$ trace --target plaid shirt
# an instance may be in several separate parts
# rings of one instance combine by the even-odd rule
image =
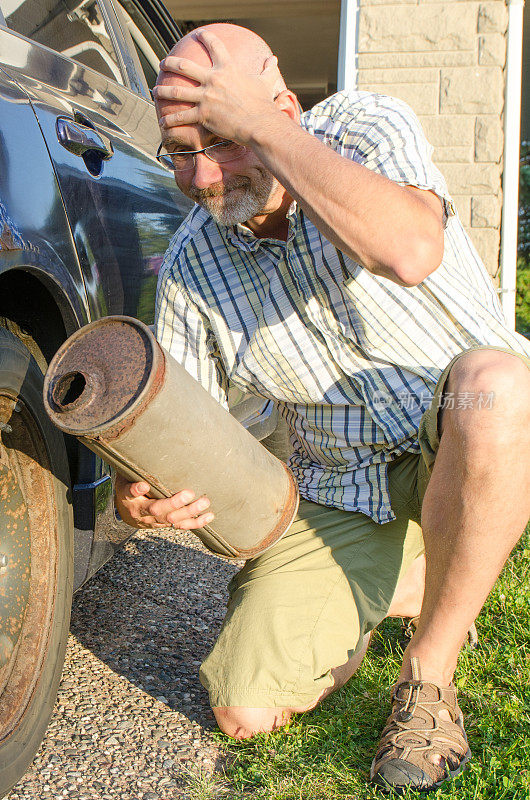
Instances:
[[[157,295],[156,332],[159,342],[225,407],[229,384],[274,401],[289,425],[293,452],[289,464],[297,478],[302,497],[321,504],[364,513],[381,523],[394,519],[388,492],[387,464],[406,451],[419,452],[417,433],[421,416],[427,408],[441,371],[455,354],[474,345],[506,346],[530,354],[529,342],[507,328],[492,282],[456,215],[443,176],[430,160],[432,151],[413,112],[399,100],[366,92],[338,92],[302,116],[302,127],[344,156],[401,184],[434,191],[442,200],[445,212],[445,250],[442,265],[418,286],[407,288],[373,274],[337,250],[294,203],[290,210],[288,240],[258,239],[243,224],[230,227],[217,224],[206,211],[196,205],[170,242],[160,273]]]

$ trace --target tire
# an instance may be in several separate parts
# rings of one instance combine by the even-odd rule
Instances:
[[[21,777],[31,763],[44,735],[55,701],[62,670],[69,628],[73,579],[73,520],[70,498],[68,465],[63,437],[52,425],[45,413],[42,400],[43,374],[25,344],[10,331],[0,327],[0,797],[4,796]]]

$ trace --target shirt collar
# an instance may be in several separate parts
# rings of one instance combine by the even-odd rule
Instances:
[[[239,249],[245,251],[256,251],[262,244],[279,245],[284,247],[294,239],[300,227],[300,218],[301,212],[296,202],[292,201],[286,215],[289,224],[287,242],[273,238],[258,238],[245,224],[237,224],[233,226],[226,226],[217,224],[230,243]]]

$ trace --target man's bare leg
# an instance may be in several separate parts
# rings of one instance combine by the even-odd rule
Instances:
[[[275,730],[285,725],[294,713],[302,713],[313,709],[327,696],[343,686],[353,675],[360,665],[369,646],[370,634],[366,634],[362,649],[353,656],[344,664],[332,670],[334,682],[332,686],[326,689],[314,700],[306,706],[279,708],[213,707],[213,711],[220,729],[231,737],[239,739],[248,738],[257,733]],[[425,574],[425,557],[422,556],[415,560],[407,572],[399,581],[387,616],[399,616],[412,617],[419,614],[423,597]]]
[[[422,526],[426,550],[426,581],[424,601],[417,629],[405,652],[400,679],[410,678],[410,658],[419,657],[423,679],[446,686],[452,679],[460,648],[512,549],[522,534],[530,514],[530,372],[521,359],[502,352],[483,350],[467,354],[456,363],[450,375],[447,390],[458,397],[460,392],[474,392],[474,398],[494,392],[493,408],[456,408],[443,411],[441,444],[423,503]]]
[[[389,609],[387,613],[387,617],[399,617],[410,618],[417,617],[421,612],[424,594],[425,584],[426,562],[425,555],[421,555],[413,562],[403,577],[399,581]]]
[[[416,631],[404,654],[399,683],[413,678],[415,682],[399,686],[393,696],[393,707],[372,766],[372,780],[379,785],[399,791],[407,787],[428,791],[440,785],[449,775],[459,774],[470,755],[452,680],[461,646],[509,554],[525,527],[530,511],[530,371],[521,359],[499,351],[481,350],[463,355],[454,365],[449,376],[446,391],[457,399],[456,407],[444,410],[440,423],[441,435],[440,445],[422,507],[422,529],[426,552],[426,576],[424,600]],[[486,397],[493,392],[493,407],[480,407],[479,396]],[[473,398],[472,408],[458,403],[459,397]]]

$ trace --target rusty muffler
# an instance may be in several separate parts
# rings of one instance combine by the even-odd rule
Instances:
[[[270,453],[199,385],[158,343],[149,328],[140,321],[124,316],[110,316],[87,325],[72,335],[55,354],[44,380],[44,405],[51,420],[64,432],[75,436],[131,481],[147,481],[151,487],[149,494],[154,498],[168,497],[184,488],[209,497],[215,518],[211,525],[194,531],[209,549],[224,556],[248,559],[262,552],[281,538],[292,522],[298,508],[298,493],[295,480],[288,468]]]

